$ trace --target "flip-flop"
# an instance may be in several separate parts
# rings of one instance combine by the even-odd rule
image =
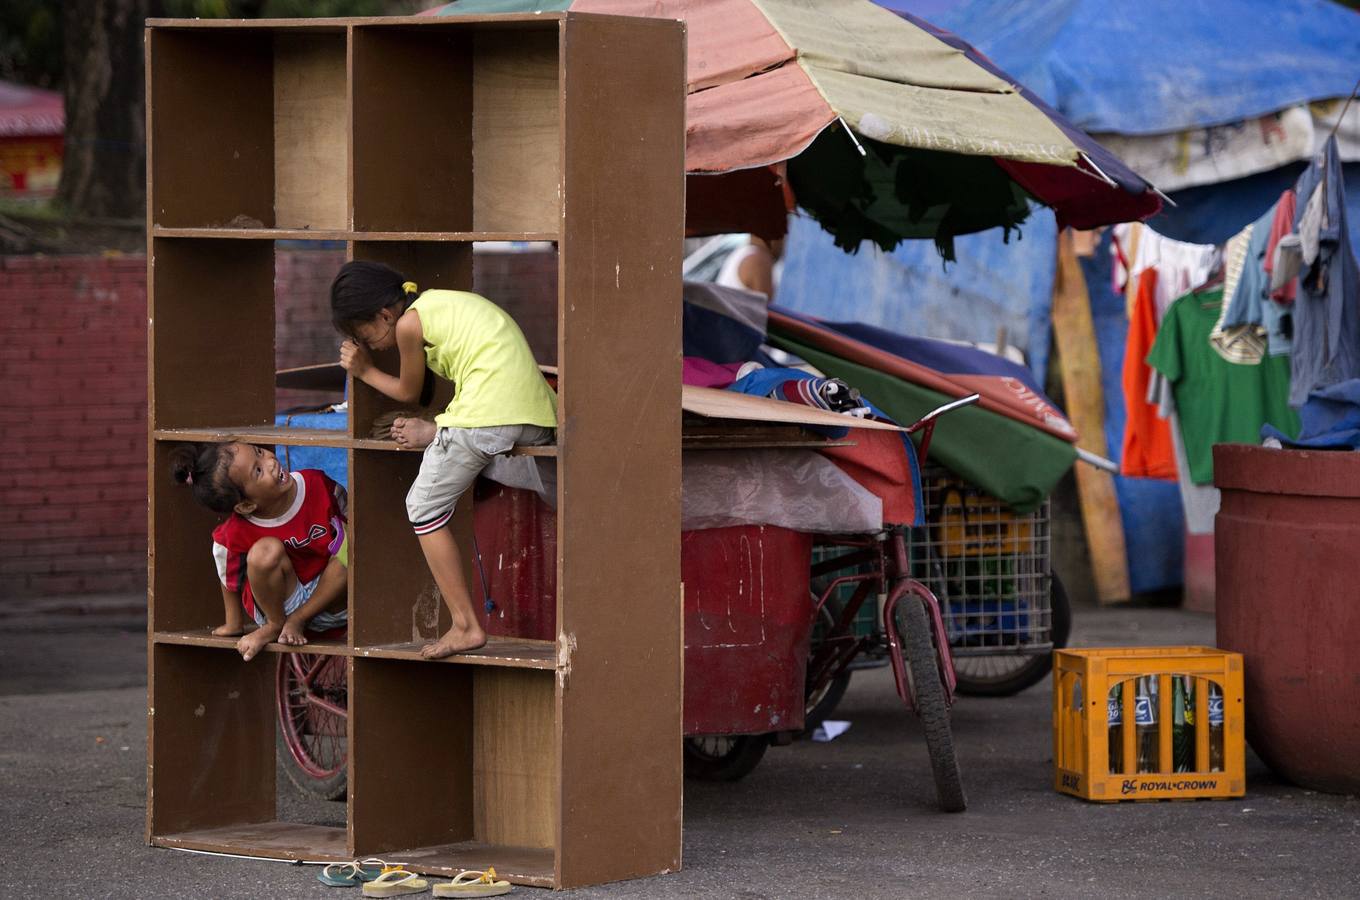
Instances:
[[[372,881],[363,884],[362,890],[363,896],[376,897],[390,897],[424,892],[429,885],[428,881],[400,867],[388,867],[382,874]]]
[[[498,880],[495,869],[490,867],[484,871],[465,871],[458,874],[451,882],[436,884],[432,890],[435,897],[483,897],[501,895],[509,892],[514,888],[507,880]]]
[[[316,879],[327,886],[351,887],[361,883],[372,881],[380,876],[383,870],[387,865],[383,860],[375,858],[368,858],[344,863],[333,863],[325,866]]]

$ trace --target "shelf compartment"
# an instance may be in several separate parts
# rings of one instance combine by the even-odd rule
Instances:
[[[209,628],[175,631],[154,632],[153,643],[160,645],[175,645],[235,650],[238,637],[222,636],[214,636]],[[265,651],[271,653],[300,653],[320,655],[335,655],[346,656],[353,655],[353,651],[343,640],[309,637],[307,644],[299,646],[279,644],[273,641],[265,647]]]
[[[351,820],[354,852],[358,855],[386,854],[423,870],[442,873],[454,867],[494,865],[515,881],[552,885],[556,828],[555,675],[523,669],[424,666],[397,660],[355,659],[353,672]],[[425,801],[414,808],[409,800],[414,791]]]
[[[305,30],[153,28],[149,41],[151,173],[151,222],[168,227],[203,227],[343,229],[349,227],[349,117],[345,27],[317,27]]]

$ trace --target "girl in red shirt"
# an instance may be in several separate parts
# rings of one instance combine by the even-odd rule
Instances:
[[[235,443],[183,445],[172,452],[171,473],[176,482],[190,486],[198,503],[228,516],[213,532],[213,552],[222,586],[225,623],[212,631],[216,635],[241,635],[236,647],[245,661],[254,658],[271,640],[296,646],[308,643],[303,630],[324,631],[347,625],[347,562],[346,491],[318,469],[289,472],[272,451],[252,444]],[[245,633],[243,613],[251,616],[259,628]]]

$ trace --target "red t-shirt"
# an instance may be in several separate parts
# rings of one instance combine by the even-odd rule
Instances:
[[[254,602],[247,576],[246,555],[255,543],[265,537],[277,538],[283,543],[299,583],[308,583],[321,575],[332,557],[340,553],[346,542],[346,490],[319,470],[308,469],[290,473],[297,485],[297,493],[289,509],[277,518],[265,519],[234,513],[213,531],[213,550],[220,580],[227,590],[239,592],[247,615],[254,616]]]

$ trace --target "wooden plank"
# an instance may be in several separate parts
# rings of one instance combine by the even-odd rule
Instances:
[[[399,850],[388,855],[393,859],[399,859],[412,871],[433,875],[453,876],[467,870],[483,871],[494,866],[498,876],[514,883],[542,887],[553,887],[554,855],[551,849],[493,845],[477,841],[469,841],[461,843]]]
[[[473,839],[473,759],[472,755],[473,673],[469,668],[432,666],[392,660],[356,659],[353,664],[350,704],[351,751],[349,812],[353,851],[358,856],[381,854],[407,847],[438,845]]]
[[[149,71],[148,142],[156,148],[149,167],[152,221],[165,227],[227,225],[239,216],[265,227],[274,224],[273,148],[273,53],[268,32],[220,32],[153,29],[149,36],[151,67]]]
[[[556,231],[560,220],[561,196],[561,164],[559,150],[559,92],[558,35],[555,30],[529,34],[486,30],[477,32],[474,43],[472,144],[473,158],[473,229],[488,231]]]
[[[257,824],[193,830],[159,836],[151,841],[155,846],[245,855],[268,859],[320,861],[346,861],[352,858],[345,847],[345,829],[341,828],[286,822],[269,822]]]
[[[239,426],[219,425],[194,428],[163,428],[154,430],[153,435],[156,441],[241,442],[256,444],[281,444],[290,446],[349,447],[354,443],[345,432],[326,429],[316,429],[266,425],[245,425]]]
[[[154,681],[148,713],[151,724],[148,757],[150,819],[149,834],[159,836],[197,829],[268,822],[275,819],[275,770],[274,665],[257,661],[248,664],[235,655],[194,647],[156,646],[153,650]]]
[[[472,229],[472,120],[473,112],[471,31],[465,28],[370,28],[357,21],[352,33],[353,78],[354,222],[356,229],[368,231],[463,231]]]
[[[279,388],[344,392],[346,376],[345,370],[336,362],[280,369],[275,371],[275,386]]]
[[[487,645],[478,650],[464,652],[439,660],[424,660],[420,653],[423,643],[411,642],[357,646],[354,655],[367,658],[398,659],[430,664],[450,664],[550,670],[556,668],[556,645],[551,642],[488,636]]]
[[[624,20],[568,15],[563,38],[563,235],[559,250],[559,313],[558,616],[564,666],[559,672],[560,819],[556,844],[557,887],[564,888],[673,871],[680,866],[682,785],[681,656],[683,627],[679,603],[681,331],[680,253],[683,234],[685,58],[682,25],[676,21],[643,28]],[[620,140],[619,122],[628,122],[627,140]]]
[[[275,210],[274,221],[279,228],[345,229],[349,224],[347,185],[349,168],[348,145],[347,47],[345,33],[277,32],[274,36],[274,102],[273,109]]]
[[[779,400],[712,388],[684,385],[682,392],[682,408],[687,412],[714,418],[877,430],[900,431],[905,429],[891,423],[858,418],[817,408]]]
[[[1074,250],[1071,230],[1064,230],[1059,239],[1057,273],[1054,290],[1052,318],[1056,345],[1058,349],[1065,403],[1070,420],[1082,438],[1081,447],[1101,456],[1109,456],[1104,435],[1104,406],[1100,364],[1086,283]],[[1095,467],[1080,464],[1075,467],[1078,496],[1092,564],[1097,597],[1101,603],[1115,602],[1130,597],[1125,539],[1112,475]]]
[[[481,669],[474,676],[474,704],[473,708],[474,832],[478,839],[489,844],[552,849],[555,843],[557,815],[555,724],[555,682],[554,675],[527,671]]]
[[[209,628],[173,631],[161,631],[153,633],[153,643],[158,644],[190,646],[235,650],[238,637],[214,636]],[[266,652],[275,653],[298,653],[347,656],[353,655],[353,650],[344,642],[340,640],[309,637],[308,644],[296,646],[271,643],[266,646]]]
[[[452,18],[389,16],[256,19],[217,19],[147,18],[147,26],[167,31],[226,30],[252,31],[284,29],[302,31],[332,31],[350,26],[381,27],[408,29],[415,28],[445,29],[474,27],[488,25],[501,29],[542,30],[555,27],[566,15],[560,12],[537,12],[473,15],[462,15]]]
[[[557,232],[513,232],[509,231],[489,232],[467,231],[359,231],[343,229],[275,228],[232,228],[222,227],[178,228],[155,225],[151,229],[154,237],[198,239],[331,241],[349,240],[383,242],[406,242],[410,241],[431,242],[557,242]]]

